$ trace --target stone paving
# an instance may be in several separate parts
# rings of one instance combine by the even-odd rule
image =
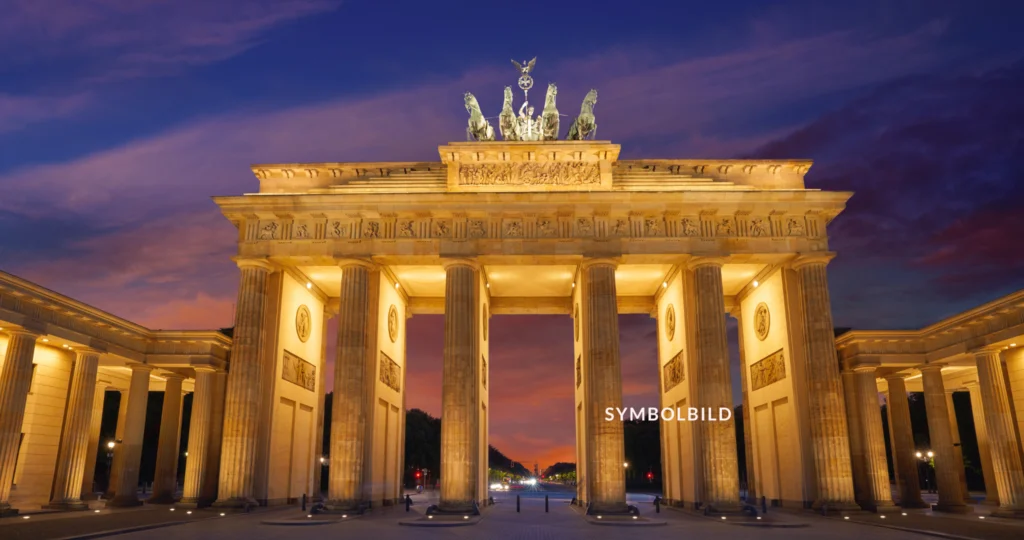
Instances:
[[[988,517],[989,508],[979,507],[979,514],[952,516],[920,510],[887,514],[885,518],[869,513],[827,518],[806,512],[770,511],[766,518],[777,527],[747,526],[672,509],[656,514],[647,495],[630,496],[631,502],[638,505],[643,516],[666,522],[663,526],[644,527],[591,525],[563,498],[552,497],[549,502],[550,513],[544,513],[543,493],[521,493],[520,512],[516,512],[516,493],[495,493],[495,506],[486,508],[477,525],[436,528],[404,527],[398,523],[422,514],[427,506],[436,498],[436,493],[413,494],[414,505],[408,514],[402,506],[378,510],[367,515],[308,526],[268,525],[266,521],[303,521],[304,514],[296,507],[275,507],[246,514],[221,514],[216,510],[206,509],[187,514],[181,509],[171,512],[167,506],[147,506],[139,509],[103,510],[100,514],[84,513],[35,514],[28,521],[18,518],[0,520],[0,537],[4,540],[38,540],[90,536],[98,531],[125,531],[112,537],[127,540],[243,538],[247,540],[271,540],[313,535],[388,540],[393,538],[531,540],[562,539],[635,539],[651,540],[689,538],[781,539],[792,540],[820,538],[881,540],[929,537],[909,530],[920,529],[941,532],[943,537],[1003,540],[1024,538],[1024,522]],[[325,521],[314,515],[309,521]]]

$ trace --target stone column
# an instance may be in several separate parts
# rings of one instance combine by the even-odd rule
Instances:
[[[122,452],[123,445],[120,443],[124,440],[125,424],[129,402],[128,395],[128,390],[118,390],[119,396],[119,407],[115,432],[114,460],[110,465],[110,471],[108,471],[108,483],[105,495],[108,500],[115,498],[119,479],[119,469],[112,464],[118,460],[117,455]]]
[[[480,268],[475,262],[466,260],[445,261],[446,279],[445,302],[445,329],[442,400],[441,467],[440,510],[447,512],[474,512],[479,465],[479,395],[477,383],[480,342],[478,321]]]
[[[102,415],[108,381],[100,381],[94,390],[93,407],[90,417],[89,439],[87,443],[87,454],[82,483],[82,500],[96,498],[94,485],[96,464],[99,453],[100,438],[102,423]]]
[[[176,373],[167,374],[162,409],[158,447],[152,495],[147,502],[157,504],[170,504],[174,502],[177,485],[177,469],[179,460],[180,434],[181,429],[182,387],[184,376]]]
[[[117,472],[118,480],[114,498],[108,502],[108,506],[120,507],[141,505],[142,503],[138,498],[137,493],[147,406],[150,375],[154,366],[143,364],[131,364],[132,374],[127,398],[128,404],[125,420],[124,437],[114,457],[113,467]]]
[[[931,446],[934,456],[936,477],[939,499],[936,510],[947,512],[963,513],[970,511],[964,502],[957,468],[962,466],[962,463],[956,464],[953,443],[941,370],[942,365],[930,364],[921,367],[922,379]]]
[[[966,471],[964,463],[958,424],[953,398],[954,390],[947,388],[946,393],[947,406],[954,451],[954,460],[958,465],[957,470],[962,490],[963,497],[965,501],[969,501],[970,497],[966,479]]]
[[[317,378],[317,400],[318,406],[314,451],[315,457],[312,472],[312,488],[311,498],[313,502],[321,502],[323,498],[322,473],[324,468],[323,457],[323,445],[325,402],[327,333],[328,322],[335,314],[325,306],[323,314],[321,360]]]
[[[0,369],[0,516],[18,513],[16,509],[11,508],[9,501],[18,456],[27,396],[31,386],[33,358],[38,334],[20,329],[9,329],[7,332],[9,337],[3,365]]]
[[[81,500],[82,481],[87,463],[89,438],[92,418],[99,358],[99,352],[91,349],[78,349],[76,353],[76,358],[69,390],[64,425],[49,508],[69,510],[85,510],[89,506]]]
[[[208,442],[208,448],[206,454],[206,469],[202,484],[200,499],[203,505],[217,500],[222,449],[225,402],[227,382],[227,372],[218,370],[212,376],[212,410],[210,414]]]
[[[829,509],[842,510],[857,510],[853,489],[849,436],[836,351],[827,279],[826,266],[831,254],[817,254],[798,258],[792,267],[799,273],[804,317],[804,343],[806,355],[806,370],[811,438],[818,491],[813,507],[817,509],[826,504]]]
[[[995,350],[985,350],[975,353],[987,434],[995,483],[998,490],[1000,504],[994,515],[1010,517],[1024,518],[1024,467],[1018,448],[1010,401],[999,352]]]
[[[868,477],[865,453],[865,442],[862,436],[861,411],[858,401],[858,388],[855,371],[851,369],[844,369],[841,374],[842,378],[849,430],[852,435],[850,439],[851,466],[853,477],[855,499],[865,510],[874,510],[872,503],[873,493]]]
[[[976,381],[966,383],[970,393],[972,413],[981,463],[986,492],[986,496],[982,504],[999,506],[999,499],[989,445],[987,431],[985,423],[984,407],[979,383]]]
[[[690,261],[688,268],[694,272],[695,296],[695,345],[697,373],[695,405],[718,415],[722,407],[732,411],[732,396],[728,347],[725,325],[725,309],[721,270],[723,259],[697,258]],[[734,422],[731,418],[727,421],[705,421],[698,424],[701,440],[703,492],[702,502],[714,511],[729,511],[738,509],[739,483]]]
[[[208,504],[209,501],[202,501],[202,491],[203,481],[206,476],[206,470],[209,465],[208,457],[210,441],[211,416],[213,405],[213,382],[215,370],[209,367],[195,367],[196,374],[191,412],[189,436],[185,466],[185,475],[182,498],[178,505],[185,507],[197,507],[201,504]]]
[[[748,387],[748,371],[743,343],[743,323],[740,309],[732,313],[737,322],[742,396],[742,408],[744,436],[745,456],[744,464],[747,483],[747,502],[757,501],[757,496],[755,488],[755,458],[753,450],[753,442],[751,420],[751,416]]]
[[[268,397],[263,395],[262,374],[264,370],[261,362],[265,339],[264,330],[268,278],[273,268],[267,261],[256,259],[237,259],[241,273],[231,355],[227,380],[218,499],[214,506],[238,508],[257,505],[254,495],[254,479],[261,404]]]
[[[919,474],[909,408],[908,396],[904,379],[902,375],[892,375],[885,378],[888,385],[888,408],[894,460],[894,469],[899,479],[900,495],[899,505],[904,508],[921,508],[926,506],[921,497]]]
[[[879,512],[887,512],[897,509],[892,500],[884,438],[876,379],[876,370],[874,366],[865,366],[854,369],[857,388],[857,396],[860,409],[859,413],[860,433],[864,454],[864,463],[868,492],[864,500],[870,509]]]
[[[342,273],[332,409],[330,465],[327,506],[334,510],[344,511],[354,509],[368,501],[369,495],[364,488],[364,479],[368,445],[373,443],[367,439],[372,427],[372,405],[370,401],[375,381],[376,331],[378,306],[379,268],[365,261],[349,260],[341,263]]]

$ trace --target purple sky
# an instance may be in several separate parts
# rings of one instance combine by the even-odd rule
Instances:
[[[484,108],[497,114],[502,87],[515,81],[508,59],[539,57],[534,74],[539,84],[557,82],[562,109],[576,107],[589,87],[600,90],[598,137],[622,144],[624,158],[742,157],[813,158],[808,187],[855,191],[847,211],[829,228],[838,257],[829,268],[836,325],[866,328],[917,328],[1024,286],[1023,217],[1019,210],[1024,193],[1024,43],[1016,26],[1024,8],[1018,2],[861,2],[845,7],[830,2],[556,3],[260,1],[7,0],[0,28],[0,268],[153,328],[229,327],[237,284],[232,228],[208,197],[255,191],[258,186],[247,165],[259,162],[398,160],[437,159],[436,145],[464,137],[463,91],[474,91]],[[571,323],[568,317],[497,317],[493,318],[491,442],[522,462],[570,460],[573,452]],[[442,317],[419,316],[410,320],[408,404],[438,414]],[[631,315],[620,319],[626,404],[653,405],[658,397],[652,319]]]

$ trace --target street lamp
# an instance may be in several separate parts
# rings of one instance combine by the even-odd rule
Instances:
[[[628,468],[629,467],[629,463],[628,462],[624,462],[623,464],[624,468]]]
[[[930,494],[932,491],[932,466],[931,461],[934,457],[933,451],[929,450],[923,453],[920,450],[915,453],[916,457],[926,466],[925,476],[926,489]]]
[[[107,459],[106,467],[107,471],[107,487],[106,491],[109,492],[111,488],[110,484],[112,477],[112,459],[114,454],[114,450],[117,444],[115,440],[110,440],[107,444],[107,451],[106,455]]]

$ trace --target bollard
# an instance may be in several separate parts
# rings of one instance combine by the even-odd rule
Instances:
[[[761,498],[762,513],[767,513],[767,507],[766,498],[763,494]]]
[[[654,502],[654,504],[656,508],[656,513],[660,513],[661,498],[659,497],[655,497]]]
[[[518,514],[520,511],[520,495],[517,495],[516,502],[516,510]]]
[[[545,513],[548,513],[549,511],[549,496],[547,495],[545,495]]]
[[[307,494],[303,493],[301,501],[301,507],[303,512],[306,512],[307,504]]]
[[[405,498],[406,512],[409,512],[412,502],[410,495],[407,494]]]

